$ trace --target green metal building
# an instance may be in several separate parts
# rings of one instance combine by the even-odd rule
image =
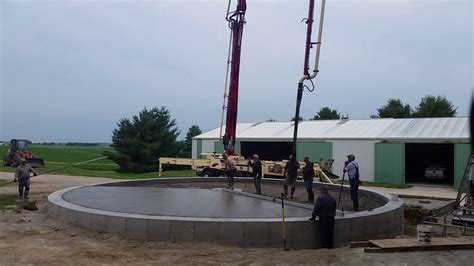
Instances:
[[[418,184],[443,184],[456,187],[460,181],[470,153],[469,122],[467,117],[450,118],[384,119],[346,120],[305,121],[300,123],[297,150],[298,160],[302,160],[304,156],[309,156],[312,160],[317,162],[321,159],[335,159],[333,170],[337,175],[342,175],[343,164],[348,154],[354,154],[359,164],[362,180],[382,183],[401,184],[409,183]],[[293,130],[293,122],[267,122],[265,123],[240,123],[237,127],[237,133],[236,152],[247,157],[254,153],[258,153],[263,160],[279,160],[286,159],[290,153]],[[193,140],[193,157],[197,158],[201,153],[210,152],[223,152],[223,146],[219,140],[220,127],[197,136]],[[425,177],[425,172],[433,167],[444,167],[444,178],[437,180]]]

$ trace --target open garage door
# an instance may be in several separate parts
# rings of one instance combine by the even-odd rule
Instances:
[[[240,144],[241,151],[241,155],[248,158],[254,154],[258,154],[261,160],[269,160],[280,161],[284,159],[288,159],[292,149],[292,142],[246,142],[242,141]]]
[[[406,167],[405,169],[406,183],[423,184],[445,184],[453,186],[454,182],[454,144],[443,144],[421,143],[406,143],[405,152],[405,163]]]

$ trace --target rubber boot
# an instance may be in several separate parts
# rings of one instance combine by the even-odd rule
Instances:
[[[30,187],[28,186],[25,187],[24,195],[24,199],[29,199],[28,195],[29,193]]]
[[[353,204],[353,210],[357,212],[359,211],[359,208],[358,201],[354,201]]]

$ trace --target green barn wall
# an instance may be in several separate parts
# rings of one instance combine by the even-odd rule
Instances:
[[[224,151],[224,145],[219,141],[215,141],[214,144],[214,152],[219,153],[223,153]],[[235,153],[238,155],[240,155],[241,148],[240,141],[236,141],[235,146]]]
[[[375,143],[375,182],[383,183],[398,184],[405,184],[405,144],[399,143]]]
[[[455,144],[454,149],[454,185],[457,189],[459,187],[461,180],[465,170],[465,168],[469,159],[469,157],[471,149],[471,145],[469,144]]]
[[[310,160],[317,162],[322,158],[325,160],[330,159],[332,159],[332,143],[330,142],[298,142],[297,145],[297,160],[299,161],[303,161],[304,157],[306,156],[310,157]]]
[[[214,144],[214,152],[218,153],[222,153],[224,152],[224,148],[223,144],[219,141],[215,141]]]
[[[196,143],[197,144],[196,147],[196,158],[200,158],[202,151],[202,140],[200,139],[198,139]]]

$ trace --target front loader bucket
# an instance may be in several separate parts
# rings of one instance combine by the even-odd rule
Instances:
[[[41,168],[45,166],[44,160],[40,158],[29,158],[31,159],[27,159],[27,164],[28,164],[33,168]]]

